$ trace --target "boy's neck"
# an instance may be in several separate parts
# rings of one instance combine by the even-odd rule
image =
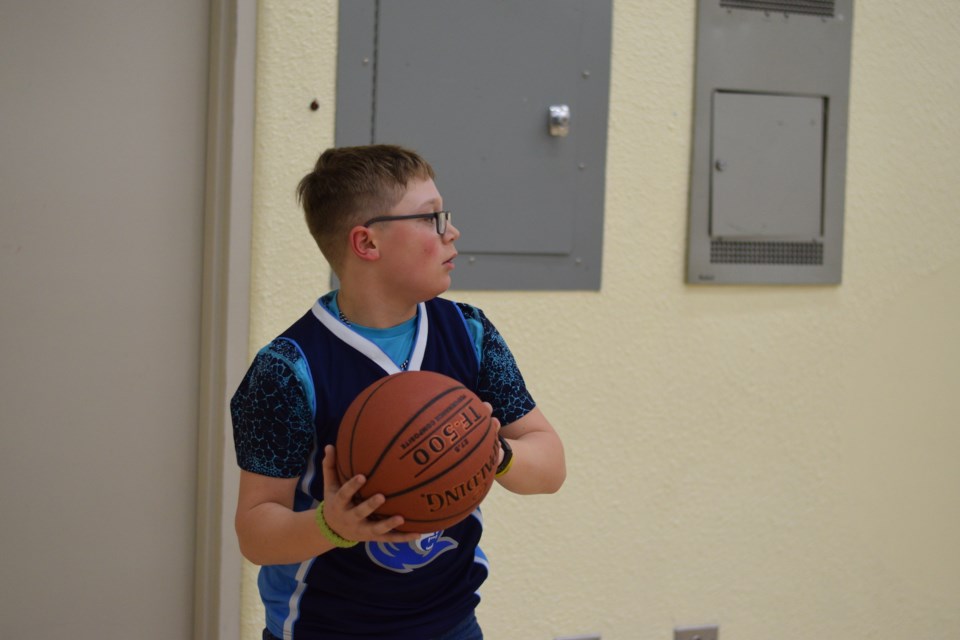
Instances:
[[[337,294],[337,305],[341,314],[351,323],[372,328],[390,328],[401,324],[416,316],[417,304],[404,304],[391,300],[389,296],[369,295],[359,295],[352,291],[346,292],[341,288]]]

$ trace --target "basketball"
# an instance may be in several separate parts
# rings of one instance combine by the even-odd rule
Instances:
[[[458,381],[441,374],[425,371],[408,371],[391,375],[376,381],[357,396],[343,415],[336,441],[336,468],[341,483],[361,473],[368,479],[356,497],[359,502],[381,492],[387,500],[374,514],[383,516],[402,515],[405,521],[397,531],[431,533],[452,526],[470,515],[485,497],[493,484],[499,455],[499,444],[488,407],[471,391]]]

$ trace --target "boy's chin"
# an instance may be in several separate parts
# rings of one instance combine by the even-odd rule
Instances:
[[[447,277],[444,281],[440,283],[433,289],[428,293],[424,301],[434,298],[441,295],[447,291],[450,287],[452,283],[452,278]]]

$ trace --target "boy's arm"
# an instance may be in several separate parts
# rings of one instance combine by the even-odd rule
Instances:
[[[566,473],[564,450],[560,438],[539,408],[534,408],[521,418],[500,429],[500,434],[508,440],[513,451],[513,461],[508,472],[498,478],[499,483],[510,491],[520,494],[552,493],[558,491],[565,479]]]
[[[296,512],[292,511],[293,495],[298,479],[273,478],[241,470],[239,494],[235,523],[241,552],[245,558],[257,565],[284,564],[298,563],[331,550],[334,546],[322,534],[315,522],[313,511]]]
[[[545,416],[535,404],[529,393],[511,352],[501,334],[480,309],[464,303],[457,303],[473,341],[480,366],[478,381],[480,396],[494,407],[494,416],[502,422],[510,422],[500,429],[500,434],[507,439],[514,454],[512,466],[498,481],[507,489],[519,494],[553,493],[563,484],[566,474],[564,451],[560,438]]]
[[[299,478],[273,478],[242,470],[241,475],[235,525],[242,554],[253,563],[263,565],[299,563],[325,553],[336,547],[324,536],[317,524],[315,508],[296,513],[293,509],[294,492]],[[367,517],[384,502],[384,496],[378,494],[359,504],[353,504],[353,497],[365,480],[359,475],[341,485],[338,483],[334,463],[334,447],[327,446],[323,463],[325,494],[323,514],[328,526],[341,537],[353,541],[374,541],[392,543],[401,543],[416,540],[420,534],[390,532],[402,523],[402,517],[396,516],[382,520],[371,520]]]

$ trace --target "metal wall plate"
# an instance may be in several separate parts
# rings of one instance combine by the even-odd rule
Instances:
[[[698,0],[694,111],[686,281],[692,284],[836,284],[841,281],[847,128],[852,38],[852,0],[819,1],[789,0],[766,2],[759,0]],[[767,5],[783,7],[771,12]]]
[[[719,626],[700,626],[698,627],[684,627],[675,629],[674,640],[718,640]]]
[[[606,151],[612,30],[612,0],[516,0],[492,2],[437,0],[340,0],[336,129],[336,145],[397,143],[417,150],[433,165],[445,206],[454,212],[454,224],[463,235],[456,241],[459,254],[452,289],[599,290],[602,265]]]

